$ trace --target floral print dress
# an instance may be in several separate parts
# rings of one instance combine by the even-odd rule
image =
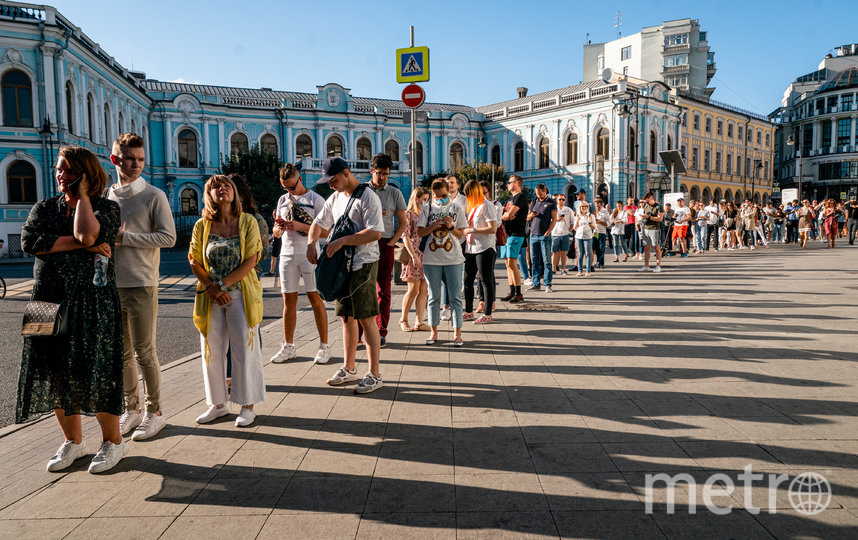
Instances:
[[[417,232],[417,222],[419,215],[407,210],[405,215],[407,223],[406,231],[403,235],[405,241],[410,241],[414,251],[417,253],[420,261],[422,264],[422,252],[419,251],[420,238]],[[402,267],[401,279],[407,282],[411,282],[420,281],[424,279],[423,265],[415,266],[413,258]]]
[[[106,273],[107,286],[93,285],[95,254],[83,249],[40,255],[35,254],[50,250],[59,237],[73,235],[74,210],[67,206],[63,194],[35,203],[22,230],[23,251],[35,255],[33,299],[58,303],[68,299],[68,335],[60,337],[24,337],[15,422],[20,423],[35,419],[56,409],[63,409],[66,415],[106,413],[120,415],[124,409],[123,374],[123,348],[120,303],[115,280],[114,258],[110,257]],[[106,242],[112,249],[120,224],[120,209],[118,204],[103,197],[91,199],[94,214],[101,227],[95,245]]]

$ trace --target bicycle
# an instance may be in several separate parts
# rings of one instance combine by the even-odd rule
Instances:
[[[0,298],[4,298],[6,294],[7,288],[5,280],[0,275]]]

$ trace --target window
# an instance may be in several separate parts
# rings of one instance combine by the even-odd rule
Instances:
[[[742,176],[742,166],[743,162],[742,155],[737,155],[736,158],[736,175],[738,176]]]
[[[723,135],[723,121],[719,119],[716,123],[716,135],[720,137],[721,136]]]
[[[802,144],[802,152],[804,153],[813,147],[813,129],[812,125],[806,125],[804,128]]]
[[[716,188],[714,194],[713,198],[718,202],[723,198],[722,193],[720,188]]]
[[[677,34],[665,36],[664,41],[664,47],[670,47],[688,44],[689,33],[683,33],[681,34]]]
[[[95,142],[95,128],[96,122],[94,100],[91,94],[87,98],[87,108],[88,134],[91,141]]]
[[[7,170],[7,183],[8,203],[12,204],[33,203],[37,202],[37,189],[35,169],[30,163],[22,160],[12,162]]]
[[[124,118],[122,112],[119,112],[118,115],[117,119],[118,123],[118,127],[119,133],[123,133],[125,132],[124,125]]]
[[[682,117],[682,125],[683,127],[687,127],[687,113],[685,113],[681,115]]]
[[[734,135],[734,125],[731,121],[727,126],[727,138],[732,139]]]
[[[132,117],[131,124],[130,128],[131,127],[130,131],[133,133],[137,133],[136,124],[135,118],[134,120]]]
[[[692,156],[691,165],[692,169],[698,169],[699,167],[699,150],[697,147],[693,147],[692,150]]]
[[[710,172],[711,160],[711,151],[708,149],[704,150],[703,170],[708,172],[709,170]]]
[[[544,137],[539,141],[538,152],[539,169],[549,168],[550,164],[550,158],[549,154],[550,150],[549,141],[547,137]]]
[[[73,116],[74,112],[73,101],[73,90],[71,82],[66,82],[66,118],[67,128],[70,134],[74,132],[73,125]]]
[[[691,190],[690,195],[691,200],[699,200],[700,190],[699,192],[699,187],[695,186],[692,186]]]
[[[693,128],[695,131],[699,131],[700,127],[700,115],[696,113],[695,113],[693,117]]]
[[[725,202],[726,201],[728,202],[732,200],[732,194],[731,190],[727,189],[724,195]]]
[[[523,142],[520,141],[515,144],[514,149],[514,165],[513,169],[516,171],[523,171],[524,151],[524,147]]]
[[[743,139],[744,134],[743,127],[745,126],[739,125],[737,131],[737,137],[739,142],[741,142]]]
[[[333,135],[328,138],[326,149],[326,155],[329,157],[343,157],[343,140],[337,135]]]
[[[842,146],[849,145],[850,141],[850,137],[851,119],[847,118],[838,120],[837,135],[837,145]]]
[[[238,156],[247,153],[249,149],[248,139],[246,135],[240,132],[236,132],[231,136],[230,143],[231,149],[230,151],[233,156]]]
[[[414,160],[416,171],[419,175],[423,173],[423,146],[419,139],[416,143],[416,152],[414,156]],[[394,141],[388,141],[389,143],[392,142],[395,144],[395,148],[398,158],[398,144]],[[411,146],[409,143],[409,149]]]
[[[191,129],[185,129],[179,133],[178,140],[178,166],[188,168],[197,167],[197,140],[196,135]]]
[[[365,137],[362,137],[357,140],[356,145],[356,160],[362,160],[369,161],[372,157],[372,148],[371,143],[369,139]],[[398,148],[397,153],[398,155]]]
[[[631,59],[631,51],[632,47],[630,46],[626,46],[621,49],[621,61],[623,61]]]
[[[199,215],[197,192],[191,188],[186,188],[182,190],[180,197],[181,199],[181,213],[185,215]]]
[[[851,94],[845,94],[841,96],[841,110],[844,112],[848,112],[852,110],[853,98]]]
[[[728,175],[732,174],[732,165],[733,161],[732,158],[732,154],[728,154],[726,155],[725,166],[725,171]]]
[[[279,154],[278,150],[278,146],[276,138],[271,134],[266,134],[261,137],[260,141],[260,145],[262,153],[265,154],[276,156]]]
[[[629,66],[623,66],[623,75],[628,75]]]
[[[756,144],[759,146],[761,146],[762,142],[762,132],[761,130],[757,130],[756,133]]]
[[[680,152],[681,156],[685,161],[687,158],[687,149],[685,145],[681,145]]]
[[[629,129],[629,145],[628,152],[630,161],[636,161],[636,136],[635,129],[630,126]]]
[[[667,78],[666,83],[669,85],[667,86],[676,87],[688,86],[688,74],[681,74],[673,76]]]
[[[767,148],[770,147],[771,141],[771,134],[768,132],[766,132],[765,137],[765,145]]]
[[[707,133],[711,133],[712,131],[712,119],[707,117],[705,120],[705,132]]]
[[[450,146],[449,153],[449,167],[451,172],[456,173],[461,169],[464,164],[464,148],[461,143],[455,142]]]
[[[752,165],[751,158],[746,156],[745,161],[745,176],[749,177],[753,176]]]
[[[494,145],[490,153],[490,160],[492,165],[496,166],[500,166],[501,162],[501,153],[499,145]]]
[[[104,105],[104,121],[105,143],[107,144],[111,143],[113,139],[110,127],[111,128],[110,110],[109,106],[106,102]]]
[[[385,153],[395,162],[399,161],[399,145],[397,141],[393,140],[388,140],[385,144]]]
[[[667,137],[667,150],[673,150],[673,143],[672,138],[669,134]]]
[[[296,161],[305,158],[312,158],[312,148],[313,144],[311,139],[308,135],[302,134],[297,137],[296,142],[296,158],[295,156]]]
[[[667,67],[682,66],[688,64],[688,54],[682,54],[680,55],[672,55],[664,57],[664,66]]]
[[[754,131],[753,127],[748,126],[747,131],[747,141],[751,143],[753,143],[753,135]]]
[[[707,32],[701,31],[699,33],[699,41],[702,42],[706,42],[707,40]]]
[[[573,165],[578,163],[578,138],[576,133],[571,133],[567,135],[566,142],[566,165]]]
[[[763,177],[764,179],[768,179],[769,177],[769,162],[767,161],[765,161],[763,165],[764,165],[764,169],[763,172],[764,176]]]
[[[654,164],[657,163],[657,137],[655,132],[651,130],[649,140],[649,152],[650,162]]]
[[[721,173],[721,171],[722,153],[720,151],[716,151],[715,158],[715,172],[717,173]]]
[[[822,148],[828,148],[831,146],[832,134],[831,123],[827,121],[822,122]]]
[[[3,109],[4,125],[10,126],[33,127],[32,92],[30,78],[24,73],[17,70],[10,70],[4,74],[0,83],[2,87]]]
[[[609,159],[609,133],[607,128],[601,127],[597,134],[597,146],[596,155],[602,155],[606,160]]]

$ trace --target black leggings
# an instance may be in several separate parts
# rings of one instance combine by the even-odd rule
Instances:
[[[490,316],[492,311],[492,304],[494,303],[496,294],[495,287],[495,282],[494,267],[496,259],[496,251],[492,248],[476,254],[465,254],[464,277],[465,306],[464,310],[467,314],[473,312],[474,292],[474,285],[477,275],[484,294],[485,310],[485,315]]]

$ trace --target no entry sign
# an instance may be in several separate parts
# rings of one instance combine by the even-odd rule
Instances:
[[[410,84],[405,87],[402,93],[402,101],[406,107],[416,108],[423,104],[425,100],[425,91],[418,85],[414,84]]]

